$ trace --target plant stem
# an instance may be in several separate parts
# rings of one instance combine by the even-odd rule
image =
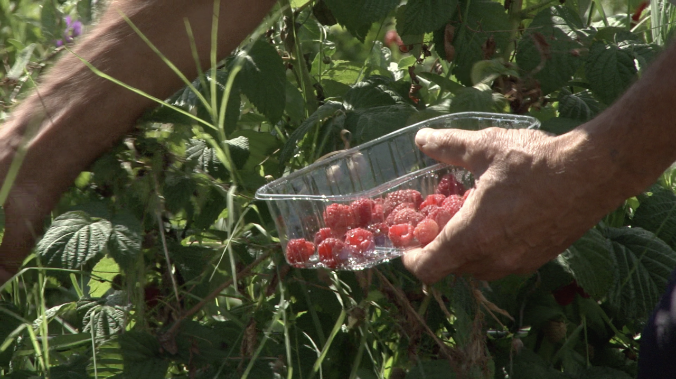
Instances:
[[[503,59],[506,61],[510,61],[516,45],[516,40],[518,36],[520,26],[522,19],[522,14],[523,0],[512,0],[509,7],[508,14],[510,26],[509,42],[502,55]]]
[[[305,99],[307,115],[308,116],[315,112],[318,107],[317,99],[312,86],[312,80],[303,53],[302,46],[297,36],[295,22],[295,16],[289,0],[284,0],[280,3],[282,4],[284,17],[290,21],[286,22],[290,29],[288,32],[292,34],[293,41],[293,45],[285,47],[288,49],[291,56],[295,61],[294,70],[298,70],[297,75],[300,79],[300,85]]]

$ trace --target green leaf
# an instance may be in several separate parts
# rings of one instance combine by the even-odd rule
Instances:
[[[224,179],[228,177],[227,169],[222,165],[214,149],[209,146],[207,142],[201,139],[190,139],[186,145],[186,160],[195,165],[195,167],[219,179]]]
[[[209,187],[209,191],[205,194],[206,200],[200,205],[200,211],[194,219],[193,227],[199,229],[207,229],[218,219],[222,211],[226,208],[227,204],[226,200],[222,192],[213,187]]]
[[[542,91],[545,95],[557,90],[570,81],[572,76],[584,61],[584,57],[580,53],[580,49],[585,47],[585,41],[589,39],[585,32],[581,31],[583,25],[578,15],[566,7],[558,6],[542,10],[535,16],[518,45],[516,59],[518,66],[524,71],[534,73],[536,79],[540,82]],[[541,40],[545,43],[535,43]]]
[[[484,84],[473,87],[469,87],[459,90],[451,102],[450,109],[450,113],[471,111],[488,112],[494,112],[499,111],[499,95],[493,93],[490,87]]]
[[[629,87],[636,77],[637,71],[634,62],[634,57],[629,51],[621,49],[615,45],[606,44],[599,42],[595,42],[591,47],[585,68],[586,77],[589,82],[592,91],[603,103],[610,104],[616,99]]]
[[[169,171],[166,176],[163,184],[164,184],[162,191],[165,201],[165,208],[172,213],[177,213],[182,209],[186,208],[190,204],[190,200],[197,188],[195,180],[181,173]]]
[[[568,269],[582,288],[595,299],[600,299],[604,297],[617,278],[615,276],[617,272],[616,264],[612,252],[612,245],[600,232],[595,229],[591,229],[563,253],[556,258],[562,265]]]
[[[393,105],[399,103],[403,103],[404,99],[390,86],[393,82],[392,79],[380,76],[371,76],[365,80],[354,85],[344,96],[344,105],[347,110],[356,109],[363,109],[381,106]]]
[[[269,133],[259,132],[252,130],[242,130],[233,134],[232,138],[239,137],[247,138],[251,147],[252,146],[256,148],[249,150],[248,158],[245,165],[241,169],[245,171],[253,170],[265,160],[269,158],[274,152],[282,147],[280,139]]]
[[[85,332],[93,333],[97,342],[102,342],[109,339],[112,336],[124,330],[127,322],[127,314],[130,309],[130,305],[127,299],[127,294],[122,291],[113,291],[103,298],[95,300],[82,300],[78,302],[77,311],[85,314],[82,320],[83,330]]]
[[[164,379],[169,365],[169,361],[163,358],[161,354],[162,349],[157,339],[152,335],[142,332],[129,331],[123,334],[118,337],[124,363],[124,374],[126,379]]]
[[[447,91],[455,94],[462,89],[466,87],[449,79],[443,76],[427,72],[422,72],[417,75],[439,86],[442,91]]]
[[[121,378],[124,367],[124,363],[121,350],[117,339],[111,339],[98,346],[96,353],[96,362],[90,360],[87,371],[91,378],[97,376],[100,378],[113,378],[117,375],[120,375],[115,378]],[[96,365],[94,368],[94,362]]]
[[[391,72],[388,70],[389,66],[392,61],[392,52],[388,47],[384,47],[381,41],[374,41],[372,49],[368,59],[367,68],[365,72],[364,76],[368,77],[374,75],[384,75],[391,76]]]
[[[336,20],[342,25],[356,38],[363,42],[372,24],[383,19],[399,4],[399,0],[324,0],[324,1],[333,14]]]
[[[129,270],[136,265],[141,249],[141,241],[142,227],[140,222],[136,217],[129,213],[125,212],[114,216],[111,220],[112,228],[109,240],[107,244],[108,251],[110,255],[120,266],[124,271]]]
[[[273,124],[280,120],[284,110],[286,101],[286,77],[284,64],[275,47],[263,40],[257,40],[248,52],[242,50],[232,62],[242,62],[242,68],[236,79],[236,83],[240,89],[260,112],[266,116]]]
[[[31,58],[34,51],[37,45],[33,43],[23,49],[18,55],[14,63],[9,71],[6,76],[8,79],[17,80],[24,75],[24,71]]]
[[[560,117],[568,118],[583,121],[587,121],[591,119],[599,113],[601,109],[600,105],[588,90],[584,90],[573,94],[567,88],[561,88],[558,99],[559,103],[559,111]]]
[[[345,124],[346,129],[350,130],[353,134],[353,138],[356,143],[363,143],[374,139],[402,128],[408,124],[408,118],[417,111],[415,108],[407,104],[394,104],[396,105],[380,106],[348,112]]]
[[[472,85],[481,84],[486,84],[490,85],[494,80],[501,76],[505,76],[520,77],[513,65],[506,63],[501,59],[495,59],[491,60],[482,60],[475,63],[471,72]]]
[[[43,2],[42,9],[40,17],[40,21],[42,28],[43,33],[47,36],[56,39],[61,38],[60,33],[57,29],[60,23],[60,13],[56,7],[55,0],[50,0]]]
[[[309,117],[290,135],[281,152],[279,160],[282,165],[288,161],[295,151],[299,143],[305,136],[308,133],[319,123],[323,122],[328,118],[334,116],[336,112],[343,109],[343,106],[340,102],[328,101],[323,105],[321,106]]]
[[[653,233],[658,237],[671,246],[674,247],[676,235],[676,194],[671,190],[658,185],[654,185],[649,192],[643,194],[638,197],[640,204],[631,222],[632,227],[640,227]]]
[[[362,66],[350,62],[342,61],[334,61],[330,67],[322,73],[322,85],[327,86],[323,83],[328,80],[333,81],[351,86],[355,84],[359,78],[362,72]]]
[[[92,20],[92,0],[79,0],[77,3],[77,12],[81,21],[86,24],[89,24]]]
[[[285,86],[286,95],[286,99],[285,112],[290,118],[292,122],[299,122],[305,117],[305,113],[304,100],[302,94],[299,89],[289,82],[287,80]]]
[[[176,244],[171,246],[169,250],[170,256],[185,281],[189,282],[198,277],[206,270],[208,264],[214,256],[216,252],[212,249],[201,246],[184,246]]]
[[[225,141],[228,146],[231,158],[236,167],[239,169],[243,168],[246,163],[248,159],[250,154],[249,141],[247,137],[243,136],[239,136]]]
[[[115,277],[120,274],[120,268],[113,258],[106,256],[97,263],[92,270],[92,275],[87,284],[89,288],[88,295],[89,297],[96,298],[103,297],[112,287],[112,282]]]
[[[441,27],[450,21],[458,7],[458,0],[409,0],[407,3],[398,8],[396,13],[397,31],[401,36],[421,34],[431,32]]]
[[[654,44],[645,44],[639,41],[630,40],[617,43],[619,48],[631,54],[638,63],[637,65],[640,71],[649,66],[652,62],[662,50],[661,46]]]
[[[85,355],[73,354],[67,363],[56,366],[50,368],[50,372],[49,379],[89,379],[90,377],[86,371],[89,358]],[[54,338],[65,337],[63,336],[58,336]]]
[[[460,4],[464,12],[456,14],[454,22],[455,30],[455,37],[452,43],[456,53],[454,60],[455,66],[453,73],[460,82],[468,87],[472,85],[471,72],[476,62],[492,58],[485,56],[483,46],[491,37],[495,43],[496,53],[504,50],[509,42],[509,34],[503,31],[511,29],[508,17],[503,5],[489,0],[469,0],[469,4]],[[444,26],[435,32],[435,41],[437,41],[437,50],[441,57],[445,57],[443,41]],[[438,43],[440,37],[442,44]]]
[[[666,287],[672,271],[676,265],[676,252],[660,239],[650,232],[640,228],[606,228],[605,233],[612,242],[615,256],[619,270],[616,283],[611,289],[608,298],[609,304],[622,316],[642,323],[659,301],[662,293]]]
[[[37,255],[42,259],[42,263],[50,266],[71,269],[79,269],[89,264],[93,264],[103,256],[112,228],[111,224],[108,220],[91,218],[87,213],[80,211],[66,212],[55,219],[37,246]]]

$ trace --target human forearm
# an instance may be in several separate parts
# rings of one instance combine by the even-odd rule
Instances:
[[[476,175],[476,186],[463,208],[448,223],[437,238],[424,248],[409,252],[404,257],[404,264],[423,281],[434,282],[451,273],[460,274],[468,273],[487,280],[497,279],[512,273],[530,273],[557,256],[609,212],[621,204],[625,199],[646,189],[676,158],[676,76],[670,66],[676,57],[676,47],[672,46],[620,100],[593,120],[566,134],[556,137],[532,130],[508,130],[493,128],[476,132],[449,130],[420,133],[415,141],[424,152],[439,160],[468,168]]]
[[[644,190],[670,165],[676,160],[676,72],[673,68],[676,61],[676,45],[672,44],[651,66],[637,83],[630,88],[620,99],[596,118],[571,132],[571,139],[580,146],[579,155],[588,157],[602,166],[606,183],[614,188],[606,188],[612,193],[616,193],[622,199],[635,195]]]
[[[50,210],[78,173],[134,126],[136,120],[153,102],[96,75],[73,54],[65,53],[64,57],[54,66],[41,82],[36,92],[22,103],[0,129],[0,181],[4,181],[9,166],[28,126],[35,125],[37,134],[28,145],[28,150],[5,207],[8,221],[3,244],[0,248],[0,272],[3,265],[10,271],[14,270],[29,250],[43,218]],[[210,65],[213,0],[156,0],[148,1],[126,0],[113,1],[99,24],[73,51],[80,57],[110,76],[157,98],[166,98],[183,85],[182,81],[147,45],[121,17],[125,14],[187,78],[195,78],[197,69],[183,19],[189,20],[195,39],[200,65],[204,69]],[[218,58],[222,58],[238,45],[260,22],[274,2],[269,0],[220,0]]]

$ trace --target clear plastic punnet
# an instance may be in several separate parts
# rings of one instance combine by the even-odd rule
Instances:
[[[323,267],[336,270],[357,270],[367,268],[400,256],[410,249],[423,246],[431,241],[460,208],[474,184],[474,177],[467,170],[439,162],[423,154],[414,143],[416,132],[422,128],[479,130],[490,127],[536,129],[541,125],[534,117],[476,112],[467,112],[441,116],[412,125],[358,146],[338,153],[261,187],[256,193],[256,198],[266,201],[274,218],[287,261],[295,267],[308,268]]]

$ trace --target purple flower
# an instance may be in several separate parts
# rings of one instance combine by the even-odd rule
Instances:
[[[63,33],[63,39],[56,40],[55,43],[57,47],[63,46],[65,43],[69,43],[73,42],[75,37],[82,35],[82,24],[80,21],[74,20],[69,16],[65,16],[64,20],[66,24],[66,27]]]

